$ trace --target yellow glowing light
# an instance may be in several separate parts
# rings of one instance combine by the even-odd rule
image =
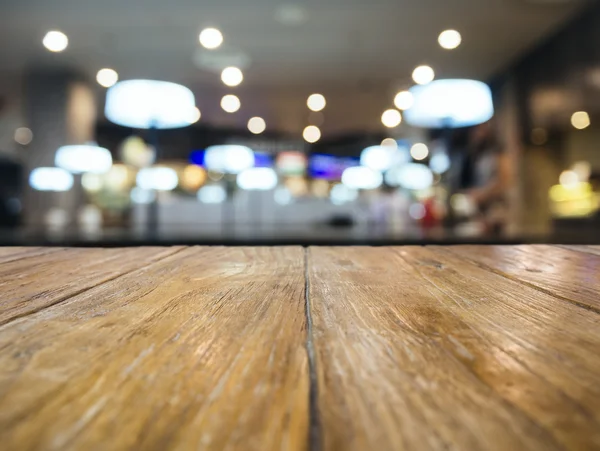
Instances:
[[[115,70],[108,68],[104,68],[99,70],[96,76],[97,82],[102,86],[108,88],[114,85],[118,80],[118,74]]]
[[[192,122],[194,123],[199,121],[201,117],[201,111],[198,109],[200,108],[195,107],[192,113]]]
[[[303,139],[309,143],[313,143],[317,142],[320,138],[321,137],[321,133],[319,128],[311,125],[312,126],[307,126],[303,131]]]
[[[223,35],[218,29],[214,28],[205,28],[199,35],[199,41],[202,46],[210,50],[218,48],[222,44],[223,40]]]
[[[585,217],[593,214],[599,209],[599,197],[593,191],[591,184],[587,183],[578,183],[571,185],[555,185],[550,188],[549,193],[549,197],[551,201],[551,209],[554,216],[563,217]]]
[[[104,182],[109,189],[116,191],[125,190],[129,184],[129,170],[125,165],[117,164],[112,166],[108,173],[105,174],[104,178]]]
[[[221,101],[221,106],[223,110],[229,113],[234,113],[238,111],[241,107],[241,103],[238,97],[234,95],[225,95]]]
[[[402,117],[399,111],[394,109],[388,109],[382,114],[381,119],[383,125],[389,128],[393,128],[398,126],[402,122]]]
[[[445,30],[439,35],[438,40],[439,43],[442,48],[450,50],[455,49],[461,44],[462,40],[461,34],[455,30]]]
[[[429,154],[429,150],[427,146],[425,144],[421,143],[416,143],[411,147],[410,154],[412,158],[418,161],[425,159]]]
[[[397,93],[394,99],[394,103],[397,108],[401,110],[406,110],[411,108],[414,102],[414,98],[412,94],[408,91],[402,91]]]
[[[65,34],[60,31],[53,30],[46,33],[44,37],[42,42],[44,46],[48,50],[52,52],[61,52],[67,48],[68,44],[68,38]]]
[[[328,181],[320,179],[312,181],[311,188],[311,192],[315,197],[320,198],[325,198],[329,197],[330,185]]]
[[[294,197],[298,197],[305,196],[308,192],[308,185],[306,179],[299,177],[290,177],[285,180],[284,185]]]
[[[85,190],[92,193],[100,191],[102,188],[103,183],[101,175],[92,173],[85,173],[82,177],[82,185]]]
[[[187,165],[183,171],[180,182],[183,188],[189,191],[196,191],[205,183],[207,176],[206,171],[201,167],[194,165]]]
[[[266,127],[266,124],[264,120],[260,117],[252,117],[248,122],[248,128],[251,133],[256,134],[260,134],[265,131]]]
[[[324,96],[320,94],[312,94],[308,97],[307,101],[307,105],[309,109],[315,112],[318,112],[324,109],[326,105],[326,101]]]
[[[221,79],[224,84],[228,86],[233,87],[238,86],[243,80],[243,73],[239,68],[235,67],[226,67],[221,74]]]
[[[588,113],[584,111],[580,111],[574,113],[571,118],[571,123],[575,128],[580,130],[583,129],[587,128],[591,123],[590,118]]]
[[[434,70],[429,66],[424,65],[418,67],[413,71],[412,76],[413,80],[418,84],[423,85],[427,84],[434,80],[435,76]]]

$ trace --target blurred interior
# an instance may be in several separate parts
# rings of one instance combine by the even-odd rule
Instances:
[[[299,0],[117,1],[3,0],[0,8],[0,241],[4,244],[50,243],[259,242],[336,243],[518,241],[600,243],[600,3],[580,0]]]

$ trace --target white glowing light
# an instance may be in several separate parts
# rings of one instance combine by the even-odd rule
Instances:
[[[315,93],[310,95],[307,100],[307,105],[309,109],[315,112],[318,112],[324,109],[326,105],[326,101],[324,96],[320,94]]]
[[[144,168],[139,171],[136,178],[136,182],[138,187],[145,190],[170,191],[176,188],[178,184],[178,179],[177,172],[173,169],[165,167],[152,167],[148,168]]]
[[[82,185],[85,190],[91,192],[98,192],[103,188],[103,183],[102,176],[98,174],[90,173],[85,173],[82,177]]]
[[[111,122],[127,127],[145,129],[153,128],[162,129],[176,128],[187,126],[194,122],[195,101],[193,93],[184,86],[168,82],[152,80],[129,80],[117,83],[108,89],[106,97],[105,115]]]
[[[55,165],[73,173],[105,173],[112,167],[112,157],[110,151],[107,149],[93,145],[70,145],[61,147],[57,151],[55,157]]]
[[[385,146],[371,146],[366,148],[361,152],[360,163],[361,165],[377,171],[385,171],[394,165],[395,161],[394,157],[398,150],[397,147]]]
[[[198,200],[203,203],[208,204],[219,204],[224,202],[227,198],[227,194],[225,188],[219,185],[210,185],[202,187],[198,192],[197,195]]]
[[[419,127],[430,128],[453,128],[471,126],[488,121],[494,114],[494,108],[490,88],[484,83],[475,80],[453,79],[435,81],[425,86],[416,86],[410,89],[414,97],[414,105],[405,112],[405,119],[408,124]]]
[[[426,166],[422,164],[413,163],[409,163],[389,170],[385,175],[385,180],[388,185],[393,186],[398,186],[412,190],[422,190],[432,186],[434,179],[432,171]]]
[[[140,204],[149,204],[155,201],[156,197],[156,192],[153,190],[144,189],[139,187],[134,187],[131,191],[130,198],[133,203]]]
[[[239,173],[236,180],[239,188],[246,190],[269,190],[273,189],[277,186],[278,180],[277,173],[271,168],[262,167],[258,168],[251,168]]]
[[[221,74],[221,79],[224,84],[228,86],[233,87],[238,86],[243,80],[243,73],[239,68],[235,67],[226,67]]]
[[[437,174],[442,174],[447,171],[450,167],[451,163],[449,156],[445,153],[436,153],[430,158],[429,165],[433,172]]]
[[[303,139],[309,143],[313,143],[317,142],[320,138],[321,137],[321,133],[319,128],[311,125],[312,126],[307,126],[303,131]]]
[[[591,123],[590,118],[588,113],[584,111],[580,111],[574,113],[571,118],[571,124],[572,124],[574,128],[579,129],[579,130],[587,128]]]
[[[439,35],[438,40],[439,43],[442,48],[450,50],[455,49],[461,44],[462,40],[461,34],[455,30],[445,30]]]
[[[223,173],[237,174],[254,166],[255,160],[253,151],[249,147],[238,145],[216,145],[207,148],[204,157],[204,161],[205,165],[208,170]]]
[[[382,115],[381,120],[384,126],[391,128],[397,127],[401,123],[402,117],[399,111],[394,109],[387,109]]]
[[[112,86],[117,83],[118,79],[118,74],[115,70],[108,68],[104,68],[99,70],[96,76],[97,82],[102,86],[108,88]]]
[[[580,181],[579,177],[577,173],[571,170],[566,170],[561,173],[559,179],[560,184],[566,187],[571,187],[577,185]]]
[[[394,103],[397,108],[401,110],[406,110],[411,108],[414,102],[413,95],[408,91],[402,91],[397,93],[394,99]]]
[[[54,30],[46,33],[43,39],[42,43],[46,49],[52,52],[61,52],[67,48],[68,44],[68,37],[63,33],[59,31]]]
[[[386,138],[384,139],[383,139],[380,145],[383,147],[387,147],[391,148],[396,149],[398,148],[398,144],[396,140],[392,138]]]
[[[335,205],[342,205],[342,204],[355,201],[358,197],[359,194],[357,189],[349,187],[343,184],[337,184],[332,187],[330,194],[330,198],[331,202]]]
[[[14,139],[17,143],[22,145],[26,145],[30,144],[33,139],[33,134],[31,130],[29,128],[25,127],[20,127],[15,130],[14,135]]]
[[[433,69],[429,66],[423,65],[415,68],[412,74],[412,77],[415,82],[420,85],[425,85],[433,81],[435,77],[435,73]]]
[[[361,166],[347,168],[343,173],[340,181],[349,188],[358,189],[375,189],[381,186],[383,182],[383,177],[381,173],[367,167]]]
[[[29,179],[29,183],[32,188],[39,191],[51,191],[62,192],[70,190],[73,185],[73,176],[67,171],[61,168],[51,167],[41,167],[33,170],[30,175]]]
[[[207,28],[202,30],[199,36],[199,41],[202,46],[210,50],[218,48],[222,44],[223,40],[223,35],[218,29],[214,28]]]
[[[221,100],[221,106],[223,110],[229,113],[234,113],[238,111],[241,107],[241,103],[238,97],[230,94],[231,95],[225,95]]]
[[[427,146],[425,144],[421,143],[416,143],[411,147],[410,152],[411,157],[416,160],[422,160],[426,158],[429,154],[429,150]]]
[[[253,117],[248,121],[248,125],[247,125],[250,132],[254,134],[259,134],[265,131],[266,127],[266,124],[264,120],[260,117]]]

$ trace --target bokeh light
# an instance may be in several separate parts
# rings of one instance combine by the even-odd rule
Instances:
[[[319,128],[311,125],[312,126],[307,126],[303,131],[303,139],[309,143],[313,143],[317,142],[320,138],[321,137],[321,133]]]
[[[91,145],[73,145],[60,147],[57,151],[55,157],[55,165],[73,173],[84,173],[86,172],[101,173],[107,172],[112,166],[112,157],[109,150],[98,146],[90,144]]]
[[[422,65],[414,69],[412,76],[414,82],[420,85],[424,85],[429,83],[434,80],[435,76],[435,72],[431,67],[426,65]]]
[[[581,130],[587,128],[591,123],[590,118],[588,113],[584,111],[574,112],[571,118],[571,123],[574,128]]]
[[[462,40],[461,34],[458,31],[450,29],[451,30],[446,30],[441,33],[438,38],[438,42],[442,48],[450,50],[455,49],[461,44]]]
[[[357,166],[348,168],[343,172],[341,182],[349,188],[358,189],[363,189],[367,190],[371,189],[375,189],[381,186],[383,182],[383,177],[381,173],[370,168],[361,166]]]
[[[357,189],[349,187],[341,183],[339,184],[335,184],[331,189],[330,194],[330,198],[331,202],[335,205],[342,205],[346,203],[352,202],[358,199],[359,193]]]
[[[49,191],[62,192],[70,190],[73,185],[73,176],[67,171],[61,168],[53,167],[40,167],[34,169],[31,173],[29,179],[29,183],[32,188],[39,191]]]
[[[14,139],[17,143],[22,145],[26,145],[30,144],[33,139],[33,134],[31,130],[29,128],[25,127],[20,127],[15,130],[14,135]]]
[[[316,93],[310,95],[307,100],[307,104],[308,108],[314,112],[318,112],[324,109],[326,105],[326,101],[324,96],[320,94]]]
[[[152,167],[150,168],[144,168],[139,171],[136,178],[137,186],[143,189],[149,190],[166,191],[170,191],[176,188],[178,184],[178,178],[177,173],[174,169],[166,167]]]
[[[47,32],[43,39],[42,43],[46,49],[52,52],[62,52],[67,48],[68,44],[68,38],[63,32],[55,30]]]
[[[266,124],[264,120],[260,117],[252,117],[248,122],[248,129],[251,133],[256,134],[260,134],[264,132],[266,128]]]
[[[412,93],[408,91],[402,91],[397,93],[394,99],[394,104],[398,109],[402,110],[406,110],[411,108],[414,102],[414,99]]]
[[[227,199],[227,195],[226,191],[224,187],[220,185],[208,185],[201,188],[200,189],[197,194],[197,197],[200,202],[207,204],[218,204],[222,203]]]
[[[226,67],[221,74],[221,79],[224,84],[228,86],[233,87],[240,85],[243,80],[243,73],[239,68],[235,67]]]
[[[256,167],[245,170],[238,174],[236,181],[239,188],[246,190],[269,190],[273,189],[277,186],[278,180],[276,172],[271,168],[262,167],[258,168]]]
[[[108,88],[112,86],[117,83],[118,79],[118,74],[115,70],[108,68],[103,68],[98,71],[96,77],[97,82],[102,86]]]
[[[383,125],[389,128],[393,128],[398,126],[402,122],[402,117],[399,111],[394,109],[388,109],[382,114],[381,119]]]
[[[411,147],[410,154],[412,158],[419,161],[425,159],[429,154],[429,150],[427,146],[425,144],[421,143],[416,143]]]
[[[181,175],[180,183],[183,188],[189,191],[197,191],[205,182],[207,178],[206,171],[202,167],[195,165],[186,166]]]
[[[210,50],[218,48],[222,44],[223,40],[223,36],[220,30],[213,28],[207,28],[203,29],[199,35],[199,41],[202,46]]]
[[[222,173],[237,174],[254,166],[255,160],[253,151],[248,147],[240,145],[215,145],[207,148],[205,153],[204,160],[205,167],[210,171]]]
[[[224,96],[221,100],[221,106],[223,110],[229,113],[234,113],[238,111],[241,107],[241,103],[238,97],[234,95],[229,94]]]
[[[421,190],[426,189],[432,186],[434,178],[432,171],[426,165],[415,163],[409,163],[389,170],[385,174],[385,180],[388,185],[393,186],[399,186],[406,189],[413,190]]]

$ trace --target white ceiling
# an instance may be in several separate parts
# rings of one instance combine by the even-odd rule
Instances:
[[[0,0],[0,74],[15,74],[30,65],[69,65],[86,71],[92,78],[101,67],[113,67],[123,78],[158,78],[185,83],[195,91],[205,118],[236,123],[236,118],[219,113],[218,98],[226,91],[217,74],[193,64],[199,51],[198,34],[204,26],[216,26],[224,32],[225,43],[217,55],[241,54],[250,61],[243,85],[237,89],[244,105],[253,104],[257,113],[264,109],[286,129],[297,128],[305,119],[305,111],[295,116],[289,112],[295,108],[282,102],[301,102],[310,91],[328,91],[340,98],[338,114],[342,122],[355,97],[364,97],[361,109],[370,112],[373,126],[378,123],[381,110],[390,105],[392,92],[410,83],[410,73],[415,66],[426,63],[434,67],[439,77],[468,77],[486,79],[554,29],[576,11],[582,2],[576,0],[547,2],[520,0],[298,0],[294,1],[308,13],[306,22],[297,26],[283,25],[275,19],[276,10],[284,3],[280,0],[12,0]],[[60,29],[70,37],[69,49],[59,54],[51,54],[42,47],[41,38],[48,29]],[[463,34],[463,45],[455,51],[443,51],[437,44],[437,35],[446,28],[456,28]],[[362,114],[349,121],[366,121]]]

